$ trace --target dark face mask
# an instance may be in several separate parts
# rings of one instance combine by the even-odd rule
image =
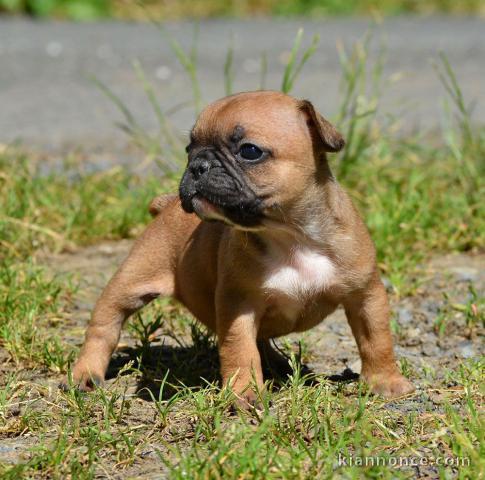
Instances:
[[[183,209],[190,214],[194,212],[193,200],[200,197],[213,205],[232,223],[244,227],[253,227],[260,224],[262,217],[262,202],[246,180],[247,176],[244,170],[244,166],[239,163],[237,158],[226,148],[209,147],[190,153],[188,164],[181,181],[179,189],[179,193]]]

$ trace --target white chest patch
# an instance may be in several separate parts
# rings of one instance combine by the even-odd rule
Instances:
[[[302,300],[315,293],[326,289],[336,282],[336,268],[328,257],[318,252],[306,248],[302,248],[295,251],[287,258],[279,260],[274,259],[269,262],[267,274],[262,287],[271,294],[282,295],[295,300]]]

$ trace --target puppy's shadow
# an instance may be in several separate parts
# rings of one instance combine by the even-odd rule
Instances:
[[[219,359],[216,345],[213,339],[207,335],[193,340],[191,344],[180,343],[174,344],[157,343],[134,347],[126,347],[113,356],[109,365],[106,377],[108,379],[116,377],[125,367],[129,362],[133,362],[135,367],[141,372],[136,388],[137,396],[148,401],[155,399],[167,400],[173,397],[181,386],[192,388],[200,388],[219,380]]]
[[[213,382],[220,382],[219,367],[219,358],[215,340],[209,336],[195,338],[193,344],[151,344],[138,347],[127,347],[117,353],[111,360],[106,377],[108,379],[116,377],[129,362],[133,362],[142,374],[138,381],[136,388],[137,396],[147,401],[155,399],[167,400],[173,397],[179,390],[181,386],[192,388],[202,388]],[[278,351],[279,358],[268,358],[261,352],[263,374],[265,380],[271,380],[274,391],[280,389],[295,372],[290,364],[289,357]],[[334,382],[347,382],[356,380],[360,376],[347,368],[340,374],[334,375],[317,375],[306,365],[298,361],[296,365],[305,385],[317,385],[322,378]]]

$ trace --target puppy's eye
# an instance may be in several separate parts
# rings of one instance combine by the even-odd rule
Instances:
[[[256,160],[262,157],[263,153],[263,152],[260,148],[253,144],[247,143],[241,146],[239,151],[239,155],[244,159],[249,160]]]

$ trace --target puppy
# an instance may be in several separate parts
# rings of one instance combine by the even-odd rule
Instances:
[[[412,392],[413,386],[399,373],[394,355],[389,322],[390,311],[385,290],[379,276],[373,243],[364,224],[349,198],[332,174],[325,153],[340,151],[344,145],[343,138],[330,123],[317,112],[309,101],[296,99],[278,92],[256,91],[229,96],[209,105],[200,115],[191,133],[187,148],[188,164],[180,184],[179,196],[161,196],[152,201],[150,210],[155,217],[134,245],[128,257],[106,287],[95,307],[78,360],[73,369],[73,383],[86,390],[103,381],[110,358],[118,342],[122,326],[127,317],[157,297],[170,295],[181,301],[204,325],[217,334],[222,380],[231,385],[241,406],[254,405],[258,394],[250,386],[254,377],[257,389],[263,388],[260,350],[270,351],[269,339],[312,328],[342,304],[357,343],[362,362],[361,376],[375,392],[390,398]]]

